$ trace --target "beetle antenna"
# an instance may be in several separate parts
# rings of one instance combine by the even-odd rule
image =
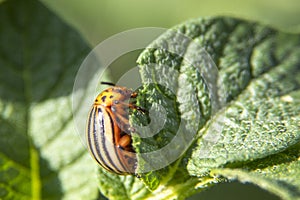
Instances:
[[[103,82],[99,82],[104,85],[108,85],[115,86],[115,84],[110,82],[106,82],[102,81]]]

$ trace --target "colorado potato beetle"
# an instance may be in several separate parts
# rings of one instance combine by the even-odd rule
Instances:
[[[102,82],[102,84],[112,85],[109,88],[101,92],[94,101],[93,105],[88,115],[86,130],[87,146],[92,156],[98,163],[102,167],[111,172],[122,175],[130,174],[134,174],[137,160],[132,144],[130,133],[133,129],[129,124],[128,113],[129,109],[135,109],[143,111],[143,109],[128,101],[131,99],[136,97],[137,93],[124,87],[116,86],[112,83]]]

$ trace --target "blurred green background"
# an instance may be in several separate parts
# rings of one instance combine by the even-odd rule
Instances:
[[[42,0],[49,8],[55,12],[66,21],[77,29],[93,48],[102,41],[113,35],[129,29],[141,27],[159,27],[168,28],[192,18],[207,16],[225,15],[258,21],[262,23],[267,24],[284,31],[298,33],[300,32],[300,0],[246,0],[242,1],[236,0],[212,0],[208,1],[202,0],[150,0],[132,0],[128,1],[120,0],[91,0],[87,1],[77,0]],[[252,185],[244,185],[235,183],[229,184],[222,184],[190,199],[225,199],[226,196],[229,199],[278,199],[271,195]],[[131,67],[135,65],[135,61],[140,51],[136,51],[121,57],[111,65],[113,80],[115,81],[125,72]]]
[[[55,11],[62,17],[77,28],[89,42],[94,46],[106,38],[112,35],[131,28],[152,26],[169,28],[188,19],[204,16],[227,15],[248,19],[256,20],[279,28],[285,30],[295,32],[300,30],[300,0],[209,0],[180,0],[132,0],[128,1],[120,0],[91,0],[87,1],[77,0],[41,0],[47,5]]]
[[[77,0],[40,0],[44,3],[66,21],[80,31],[84,38],[94,47],[102,41],[113,35],[129,29],[144,27],[156,27],[169,28],[192,18],[196,18],[206,16],[231,16],[258,21],[288,32],[300,32],[300,0],[245,0],[241,1],[237,0],[180,0],[132,0],[128,1],[120,0],[91,0],[87,1]],[[112,64],[111,69],[114,83],[131,67],[135,66],[135,62],[137,57],[141,51],[136,51],[123,56]]]

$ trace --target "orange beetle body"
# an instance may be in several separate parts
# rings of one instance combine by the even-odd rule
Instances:
[[[100,165],[107,170],[114,173],[123,175],[135,173],[137,159],[134,150],[133,151],[131,136],[128,134],[133,130],[129,123],[128,114],[128,109],[135,109],[142,110],[141,108],[129,102],[130,98],[135,98],[138,94],[124,87],[117,86],[113,86],[100,93],[95,100],[91,110],[90,110],[87,122],[86,134],[88,147],[91,153],[91,154]]]

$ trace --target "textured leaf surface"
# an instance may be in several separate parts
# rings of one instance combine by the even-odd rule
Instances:
[[[150,192],[145,186],[142,182],[135,177],[130,175],[126,176],[121,176],[108,172],[101,168],[99,170],[99,180],[100,190],[107,198],[112,199],[120,199],[129,200],[144,199],[152,195]]]
[[[223,176],[231,180],[238,180],[242,182],[250,182],[256,184],[264,189],[274,193],[281,197],[283,199],[299,199],[299,187],[300,183],[299,180],[300,174],[299,169],[300,165],[299,158],[300,154],[299,145],[284,152],[271,156],[265,158],[256,162],[240,167],[240,169],[228,169],[230,168],[215,169],[211,172]]]
[[[95,171],[94,166],[77,134],[74,129],[71,96],[75,76],[79,66],[85,55],[89,52],[89,48],[74,30],[65,24],[57,17],[37,1],[17,1],[11,0],[0,4],[0,25],[1,29],[0,40],[0,121],[1,125],[0,134],[0,199],[94,199],[97,195],[97,187],[96,180],[93,174]]]
[[[300,82],[300,35],[282,33],[270,28],[255,23],[229,18],[208,18],[189,21],[167,32],[151,44],[140,56],[138,60],[144,88],[139,92],[138,104],[148,109],[155,103],[163,106],[167,112],[167,117],[163,128],[156,136],[149,138],[134,138],[136,148],[139,154],[139,169],[143,170],[147,164],[142,153],[160,149],[170,143],[179,130],[188,132],[197,128],[197,138],[194,144],[180,157],[168,167],[141,175],[144,183],[152,190],[154,196],[160,191],[158,198],[176,198],[181,199],[195,192],[194,188],[200,189],[224,181],[224,177],[252,182],[284,198],[299,198],[300,185],[295,179],[299,180],[299,163],[298,144],[300,140],[300,98],[299,94]],[[205,77],[195,69],[199,67],[204,71],[208,65],[198,60],[204,48],[218,68],[218,76],[211,83],[215,83],[217,90],[213,100],[212,93]],[[132,119],[132,123],[147,124],[147,119],[136,114]],[[179,125],[182,119],[186,120],[185,129],[180,129]],[[156,159],[167,160],[168,156],[163,154]],[[281,158],[288,154],[290,158],[283,163]],[[286,185],[280,190],[273,189],[281,185]],[[242,172],[234,176],[234,170]],[[219,107],[212,104],[219,101]],[[180,184],[185,191],[180,192]],[[187,142],[183,136],[180,141]],[[195,43],[202,48],[195,48]],[[188,37],[180,37],[180,33]],[[296,151],[289,151],[294,147]]]

